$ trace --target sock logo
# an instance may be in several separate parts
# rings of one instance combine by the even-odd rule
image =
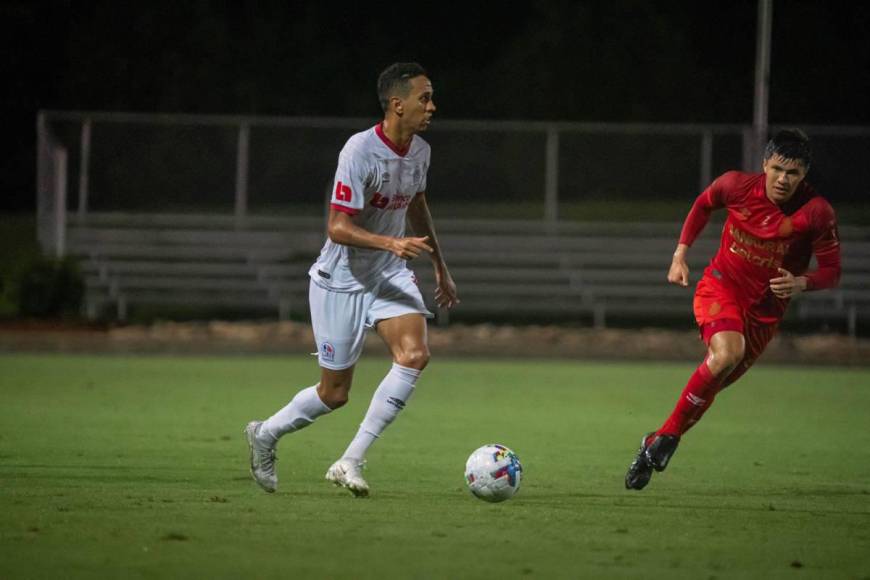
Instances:
[[[706,401],[696,395],[689,393],[686,397],[688,401],[692,404],[696,406],[703,406]]]
[[[406,403],[402,400],[395,397],[388,397],[387,402],[395,407],[399,410],[401,410],[405,407]]]

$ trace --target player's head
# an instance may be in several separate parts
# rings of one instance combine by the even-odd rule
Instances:
[[[395,115],[416,131],[427,129],[430,119],[435,110],[434,103],[432,99],[433,89],[425,69],[417,63],[394,63],[388,67],[379,75],[377,86],[379,100],[386,116]]]
[[[767,143],[764,153],[763,169],[766,176],[766,191],[768,198],[775,203],[781,204],[789,200],[805,177],[809,169],[812,157],[809,137],[804,132],[798,129],[787,129],[779,132]]]
[[[808,170],[811,164],[812,158],[812,154],[809,137],[799,129],[793,128],[779,131],[766,145],[764,153],[765,162],[776,154],[786,160],[792,160],[802,162],[806,169]]]

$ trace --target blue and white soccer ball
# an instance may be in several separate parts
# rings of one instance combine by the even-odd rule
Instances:
[[[466,484],[473,495],[488,502],[500,502],[509,499],[518,491],[521,481],[523,468],[517,455],[511,449],[499,444],[487,444],[474,451],[467,460],[465,471]]]

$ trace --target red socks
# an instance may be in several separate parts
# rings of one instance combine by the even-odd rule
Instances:
[[[678,401],[676,406],[668,418],[656,434],[664,434],[680,436],[691,428],[711,405],[719,388],[719,380],[713,376],[706,363],[706,358],[691,376]]]

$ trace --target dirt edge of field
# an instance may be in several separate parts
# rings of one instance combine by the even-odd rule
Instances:
[[[144,326],[101,327],[39,322],[21,322],[0,324],[0,352],[137,353],[200,354],[286,354],[309,353],[315,348],[310,325],[298,322],[167,322]],[[488,324],[466,325],[456,324],[446,328],[430,326],[429,339],[432,356],[541,357],[596,359],[661,360],[696,360],[702,356],[704,350],[696,332],[655,329],[600,329],[551,326],[503,326]],[[823,365],[870,365],[870,340],[853,338],[837,334],[800,335],[784,333],[776,337],[762,358],[766,362]],[[385,353],[385,348],[377,336],[371,333],[367,339],[366,353]]]

